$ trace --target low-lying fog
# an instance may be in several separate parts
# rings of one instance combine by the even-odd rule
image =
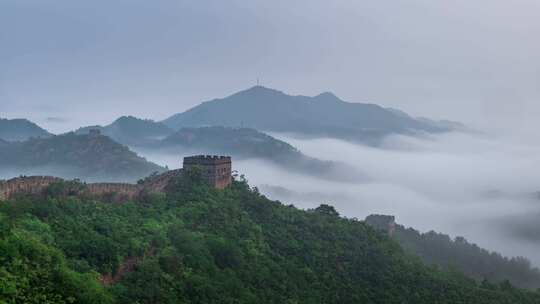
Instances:
[[[533,146],[478,134],[453,133],[434,137],[416,138],[397,136],[388,138],[380,149],[332,139],[304,139],[284,134],[271,134],[276,137],[291,143],[306,154],[324,160],[339,160],[361,171],[368,179],[360,183],[335,182],[291,172],[270,163],[258,160],[233,161],[234,169],[246,175],[251,185],[256,186],[269,197],[302,208],[313,208],[322,203],[331,203],[344,216],[362,219],[369,214],[376,213],[395,215],[398,223],[424,231],[433,230],[455,236],[462,236],[484,248],[498,251],[509,256],[521,255],[527,257],[536,265],[540,265],[540,237],[536,237],[540,224],[540,199],[535,195],[540,189],[540,173],[537,169],[540,159],[540,145]],[[162,155],[142,152],[148,159],[171,168],[180,167],[180,155]]]

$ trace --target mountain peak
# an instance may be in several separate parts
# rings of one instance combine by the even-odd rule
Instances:
[[[314,97],[316,100],[325,101],[332,101],[330,102],[342,101],[341,99],[337,97],[334,93],[330,92],[324,92]]]
[[[123,123],[136,122],[143,121],[145,120],[129,115],[127,116],[122,116],[116,119],[113,123],[113,124],[118,123]]]
[[[259,85],[257,85],[247,89],[239,92],[233,95],[233,96],[237,95],[236,96],[240,95],[253,97],[260,96],[278,96],[285,95],[283,92],[270,88]]]
[[[245,125],[260,130],[282,132],[302,133],[328,137],[330,136],[366,142],[374,142],[388,134],[394,134],[420,132],[443,132],[452,130],[451,128],[438,126],[423,122],[400,112],[389,110],[374,104],[345,102],[330,92],[325,92],[313,97],[301,95],[292,95],[273,89],[261,86],[256,86],[221,99],[215,99],[193,108],[185,112],[174,115],[162,122],[173,130],[185,127],[218,126],[236,127]]]
[[[23,141],[28,139],[32,137],[46,137],[51,136],[51,133],[42,128],[31,121],[26,119],[4,119],[0,118],[0,138],[1,138],[7,141]]]

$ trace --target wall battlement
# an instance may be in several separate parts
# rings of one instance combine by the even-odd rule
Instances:
[[[184,157],[184,168],[186,164],[191,165],[210,165],[227,164],[231,164],[232,161],[230,156],[205,155],[197,155],[195,156]]]

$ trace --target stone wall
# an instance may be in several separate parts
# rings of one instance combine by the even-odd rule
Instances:
[[[200,155],[198,156],[185,157],[183,164],[184,169],[188,170],[194,167],[198,167],[201,168],[203,176],[210,185],[221,190],[231,184],[232,180],[232,164],[231,157],[227,156],[220,156]]]
[[[5,181],[0,181],[0,200],[4,200],[8,199],[14,195],[23,193],[34,194],[40,194],[44,190],[50,185],[56,182],[62,181],[62,179],[50,176],[31,176],[27,177],[19,177],[15,178]]]
[[[5,181],[0,181],[0,200],[6,200],[17,194],[42,194],[45,189],[54,183],[63,181],[63,179],[49,176],[31,176],[27,177],[21,177],[15,178]],[[134,199],[139,194],[141,187],[137,185],[124,183],[95,183],[91,184],[86,184],[83,188],[83,193],[92,196],[115,196],[122,199]]]
[[[107,198],[112,201],[119,201],[132,200],[136,198],[139,194],[140,190],[140,186],[134,184],[120,183],[93,183],[91,184],[87,184],[85,191],[88,194],[92,196],[103,197]]]
[[[182,173],[181,169],[177,170],[172,170],[148,179],[142,185],[123,183],[97,183],[83,184],[82,190],[76,190],[81,194],[98,197],[110,201],[116,202],[135,199],[143,192],[147,193],[156,192],[164,192],[170,181]],[[6,200],[11,198],[17,194],[31,194],[38,195],[43,193],[52,183],[65,181],[61,178],[46,176],[31,176],[27,177],[21,177],[15,178],[5,181],[0,181],[0,200]]]
[[[183,170],[181,169],[172,170],[168,171],[156,176],[152,177],[146,179],[142,186],[142,191],[147,193],[156,192],[164,192],[170,181],[182,174]]]

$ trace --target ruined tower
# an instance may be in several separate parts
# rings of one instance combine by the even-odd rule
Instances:
[[[99,129],[90,129],[88,133],[89,135],[93,136],[97,136],[101,135],[101,130]]]
[[[231,184],[232,180],[232,162],[230,156],[224,156],[198,155],[194,156],[185,157],[183,161],[183,166],[184,170],[188,170],[194,167],[199,167],[202,171],[203,176],[210,185],[221,190]]]
[[[385,232],[390,236],[393,236],[395,232],[396,227],[395,218],[394,216],[386,215],[373,214],[366,217],[365,222],[377,230]]]

